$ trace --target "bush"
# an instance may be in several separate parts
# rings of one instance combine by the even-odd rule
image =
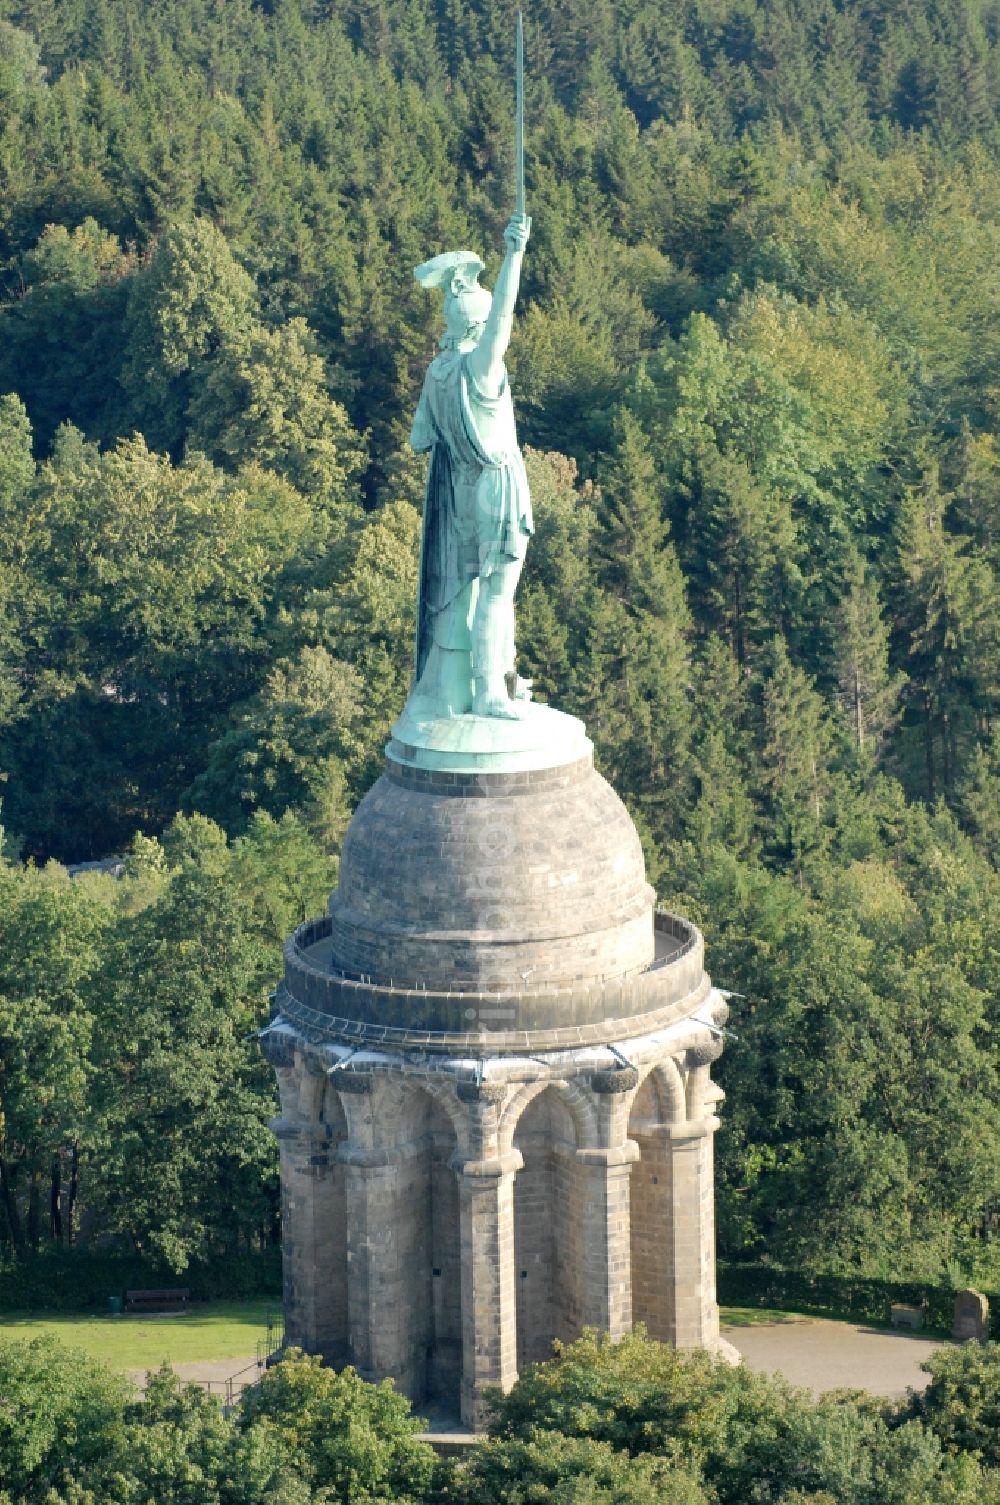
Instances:
[[[144,1402],[135,1408],[126,1437],[125,1460],[113,1477],[102,1480],[101,1505],[146,1505],[249,1505],[310,1505],[313,1498],[305,1481],[297,1477],[278,1439],[267,1425],[240,1429],[232,1418],[226,1416],[219,1400],[193,1385],[184,1385],[166,1365],[149,1379]]]
[[[939,1330],[951,1330],[956,1291],[949,1287],[931,1285],[917,1281],[907,1282],[848,1276],[817,1274],[770,1265],[720,1262],[718,1268],[719,1301],[726,1305],[798,1308],[819,1313],[848,1314],[877,1325],[888,1322],[892,1303],[925,1305],[928,1325]],[[1000,1311],[1000,1292],[987,1293],[992,1310]]]
[[[839,1505],[983,1505],[982,1472],[974,1458],[946,1458],[939,1439],[913,1419],[892,1430],[869,1399],[828,1397],[816,1403],[807,1393],[699,1352],[685,1357],[636,1333],[616,1344],[589,1333],[573,1345],[558,1350],[556,1360],[529,1368],[507,1396],[495,1398],[494,1435],[508,1442],[533,1442],[541,1429],[570,1437],[595,1439],[631,1456],[656,1455],[701,1479],[707,1496],[719,1505],[786,1501],[790,1495],[827,1497]]]
[[[57,1489],[99,1467],[107,1457],[119,1453],[123,1444],[125,1410],[133,1391],[125,1377],[113,1374],[78,1350],[64,1346],[49,1338],[34,1339],[0,1342],[0,1484],[19,1505],[45,1501],[50,1489]]]
[[[1000,1470],[1000,1342],[968,1342],[960,1346],[950,1345],[936,1353],[921,1366],[932,1377],[923,1394],[910,1396],[910,1414],[917,1416],[939,1439],[949,1453],[969,1452],[975,1454],[985,1466]]]
[[[322,1366],[319,1358],[291,1348],[284,1360],[266,1372],[259,1386],[243,1395],[238,1422],[245,1429],[268,1426],[278,1437],[295,1472],[332,1504],[339,1501],[426,1499],[442,1469],[432,1448],[417,1437],[422,1425],[411,1415],[410,1402],[396,1391],[390,1379],[375,1386],[364,1381],[349,1367],[338,1373]]]
[[[662,1458],[645,1456],[632,1457],[604,1443],[584,1438],[571,1438],[541,1430],[528,1440],[492,1440],[478,1446],[467,1465],[458,1472],[455,1497],[464,1505],[533,1505],[537,1501],[553,1502],[557,1505],[708,1505],[708,1498],[695,1477]]]
[[[187,1287],[195,1301],[240,1300],[281,1296],[281,1251],[277,1247],[260,1252],[219,1256],[209,1261],[192,1262],[181,1274],[138,1255],[83,1250],[55,1251],[0,1267],[0,1309],[66,1311],[106,1307],[109,1295],[123,1295],[126,1290]]]
[[[76,1350],[49,1339],[0,1343],[0,1505],[191,1505],[310,1505],[311,1495],[306,1483],[297,1477],[273,1429],[266,1424],[239,1429],[224,1413],[220,1402],[197,1387],[182,1385],[167,1365],[150,1378],[144,1401],[137,1401],[131,1383]]]

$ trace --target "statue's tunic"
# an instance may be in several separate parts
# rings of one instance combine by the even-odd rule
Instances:
[[[474,578],[489,575],[504,562],[524,558],[533,523],[528,481],[517,440],[512,400],[505,369],[499,393],[493,397],[482,393],[462,353],[451,351],[438,356],[429,367],[414,420],[410,442],[417,451],[432,450],[424,511],[417,641],[417,678],[422,672],[433,637],[443,648],[468,645],[467,614],[445,610]]]

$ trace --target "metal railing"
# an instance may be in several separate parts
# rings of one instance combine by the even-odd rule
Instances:
[[[224,1411],[228,1413],[240,1400],[245,1390],[255,1387],[260,1383],[266,1371],[280,1356],[284,1348],[284,1314],[276,1311],[269,1311],[265,1317],[265,1336],[257,1340],[255,1360],[251,1363],[223,1379],[195,1379],[184,1382],[196,1385],[207,1393],[220,1396]]]
[[[207,1393],[221,1396],[224,1411],[228,1411],[239,1402],[244,1391],[259,1384],[266,1367],[260,1359],[225,1378],[220,1380],[204,1379],[195,1379],[184,1382],[196,1385]]]

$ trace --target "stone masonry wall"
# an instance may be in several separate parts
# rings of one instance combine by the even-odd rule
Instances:
[[[423,1146],[420,1152],[409,1157],[400,1168],[395,1191],[394,1205],[390,1213],[392,1234],[396,1242],[400,1335],[400,1371],[396,1386],[415,1401],[426,1395],[428,1359],[433,1341],[433,1309],[431,1295],[432,1222],[431,1173],[429,1146]]]
[[[554,1201],[552,1211],[554,1231],[553,1266],[553,1307],[552,1318],[553,1336],[563,1341],[572,1341],[579,1333],[586,1321],[582,1298],[582,1272],[584,1257],[585,1220],[583,1215],[584,1185],[580,1167],[575,1159],[575,1148],[556,1141],[552,1148]]]
[[[553,1090],[548,1088],[525,1110],[513,1141],[525,1160],[516,1177],[514,1189],[518,1352],[518,1366],[551,1358],[553,1339],[572,1341],[583,1325],[581,1290],[583,1222],[581,1215],[582,1189],[572,1122]]]
[[[447,1163],[447,1155],[435,1146],[430,1173],[431,1212],[431,1283],[432,1343],[426,1382],[426,1393],[429,1398],[454,1402],[459,1395],[462,1361],[461,1272],[458,1184],[456,1174]]]
[[[284,1304],[287,1342],[321,1354],[333,1365],[348,1362],[346,1226],[344,1168],[336,1160],[338,1140],[301,1134],[284,1138],[281,1148],[281,1181],[283,1238]]]
[[[517,1316],[517,1361],[519,1370],[530,1363],[543,1361],[551,1356],[551,1344],[555,1336],[554,1305],[554,1174],[553,1157],[541,1134],[536,1132],[518,1145],[524,1157],[524,1166],[517,1174],[514,1185],[514,1240]]]
[[[654,960],[653,891],[647,884],[640,841],[624,805],[588,759],[559,770],[501,776],[447,775],[400,769],[393,763],[359,804],[344,840],[338,887],[330,902],[333,965],[351,976],[426,988],[513,987],[527,973],[537,985],[564,986],[643,970]]]
[[[665,1342],[672,1341],[675,1326],[671,1207],[669,1193],[670,1166],[663,1154],[662,1142],[653,1135],[633,1132],[631,1136],[640,1147],[640,1160],[633,1165],[631,1175],[631,1242],[632,1320],[645,1325],[650,1337]]]
[[[591,1324],[618,1335],[642,1321],[652,1337],[685,1349],[718,1345],[714,1271],[713,1140],[718,1091],[711,1086],[706,1035],[650,1058],[635,1089],[641,1066],[488,1080],[409,1070],[407,1061],[372,1070],[368,1062],[331,1073],[322,1054],[275,1040],[284,1116],[273,1125],[280,1141],[284,1228],[287,1338],[339,1366],[351,1362],[372,1381],[389,1376],[414,1402],[441,1401],[477,1429],[487,1422],[489,1386],[510,1387],[520,1367],[550,1358],[553,1339],[570,1341]]]

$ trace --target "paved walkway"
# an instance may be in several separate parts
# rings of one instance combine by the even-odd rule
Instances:
[[[816,1394],[839,1388],[860,1388],[876,1395],[900,1398],[908,1388],[923,1389],[930,1378],[918,1366],[941,1346],[941,1342],[915,1333],[883,1330],[836,1321],[811,1319],[787,1323],[723,1328],[724,1337],[740,1352],[749,1367],[759,1372],[779,1374],[795,1385],[811,1389]]]
[[[787,1323],[723,1327],[724,1336],[740,1353],[750,1368],[759,1372],[779,1374],[792,1383],[820,1394],[830,1389],[859,1388],[881,1396],[901,1398],[909,1387],[922,1390],[929,1378],[918,1366],[941,1346],[941,1341],[906,1332],[889,1331],[821,1319],[805,1319]],[[255,1357],[251,1355],[240,1358],[175,1364],[174,1369],[181,1380],[201,1383],[224,1399],[227,1381],[236,1374],[235,1393],[256,1378]],[[144,1387],[145,1369],[127,1371],[141,1391]],[[444,1426],[440,1418],[430,1417],[431,1433]]]
[[[185,1382],[196,1382],[221,1398],[226,1400],[226,1382],[233,1377],[233,1390],[236,1395],[248,1384],[254,1383],[258,1376],[255,1355],[219,1360],[206,1360],[177,1363],[172,1366],[178,1378]],[[126,1372],[136,1385],[140,1393],[144,1392],[147,1371],[143,1369],[132,1369]]]

